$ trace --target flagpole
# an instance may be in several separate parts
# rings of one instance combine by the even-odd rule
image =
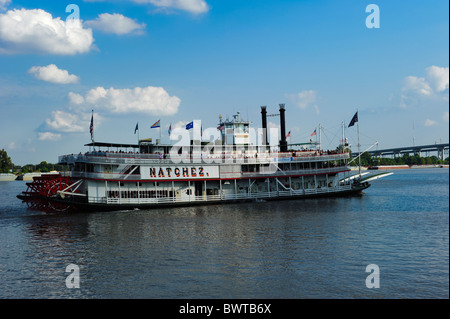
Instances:
[[[316,131],[318,129],[315,129],[316,134],[315,135],[315,146],[317,151],[317,147],[318,143],[317,145],[318,141],[318,135]],[[319,129],[319,133],[320,135],[320,131]]]
[[[321,148],[321,125],[319,122],[319,151]]]
[[[361,178],[361,160],[360,147],[359,124],[359,116],[358,114],[357,128],[358,142],[358,146],[359,162],[359,170],[360,180]],[[357,115],[358,113],[358,108],[357,110]]]

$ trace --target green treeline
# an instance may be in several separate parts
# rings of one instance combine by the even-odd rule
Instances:
[[[13,168],[13,164],[10,157],[8,156],[7,152],[3,149],[1,149],[0,152],[0,173],[10,173]]]
[[[66,167],[63,165],[48,163],[45,161],[40,162],[42,163],[36,164],[27,164],[23,166],[14,166],[14,172],[19,173],[41,172],[44,173],[54,171],[65,171]]]
[[[372,157],[367,151],[361,155],[361,165],[366,166],[389,165],[422,165],[449,164],[449,156],[444,160],[440,160],[437,156],[421,157],[417,154],[412,156],[405,154],[401,157],[391,158],[384,158]],[[0,173],[20,173],[39,172],[64,171],[68,169],[63,165],[48,163],[45,160],[38,164],[28,164],[21,166],[14,165],[11,159],[5,150],[1,148],[0,153]],[[358,160],[354,160],[351,165],[358,165]]]
[[[21,173],[40,172],[63,171],[67,168],[63,165],[48,163],[45,160],[38,164],[27,164],[23,166],[14,165],[11,159],[5,150],[1,148],[0,153],[0,173]]]
[[[392,158],[384,158],[372,157],[368,152],[364,152],[361,157],[361,165],[364,166],[390,165],[428,165],[445,164],[449,164],[449,156],[444,160],[440,160],[437,156],[421,157],[417,154],[413,156],[406,154],[400,157]],[[357,165],[359,161],[355,160],[352,164]]]

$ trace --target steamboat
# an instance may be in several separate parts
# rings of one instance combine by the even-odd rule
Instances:
[[[220,117],[217,132],[220,138],[210,143],[202,143],[201,139],[189,138],[189,142],[182,145],[166,145],[150,139],[139,140],[138,144],[126,144],[93,142],[85,145],[90,148],[86,153],[72,154],[59,156],[59,163],[68,167],[67,171],[34,178],[33,182],[27,183],[28,189],[17,197],[25,201],[39,199],[85,209],[104,210],[115,210],[226,203],[244,201],[262,201],[330,196],[346,196],[358,194],[370,186],[369,181],[363,181],[361,176],[351,175],[349,151],[344,147],[335,151],[323,151],[318,148],[295,150],[288,150],[285,121],[285,104],[280,104],[279,112],[281,132],[280,140],[276,140],[271,136],[268,144],[267,115],[266,107],[261,107],[262,129],[258,129],[259,140],[255,142],[251,135],[250,122],[240,118],[239,114],[225,120]]]

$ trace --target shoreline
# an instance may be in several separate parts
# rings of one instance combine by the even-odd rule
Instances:
[[[59,174],[59,172],[51,171],[53,172],[40,172],[24,173],[16,175],[12,173],[2,174],[1,174],[3,178],[0,178],[0,182],[3,181],[13,181],[17,180],[22,181],[32,181],[34,176],[35,177],[39,177],[43,175],[54,174]]]
[[[426,164],[422,165],[385,165],[371,166],[366,168],[366,169],[371,170],[381,170],[400,169],[411,169],[430,168],[449,168],[449,164]]]

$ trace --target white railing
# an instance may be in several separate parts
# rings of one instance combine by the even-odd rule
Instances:
[[[290,189],[282,191],[261,192],[249,193],[228,194],[216,195],[191,196],[181,197],[142,198],[117,198],[95,197],[88,197],[89,203],[116,205],[125,205],[130,204],[134,205],[139,204],[164,204],[179,203],[202,202],[235,201],[236,200],[251,200],[272,198],[315,195],[329,193],[337,193],[351,190],[351,185],[340,185],[342,186],[299,190]]]
[[[221,178],[227,178],[234,177],[248,179],[246,178],[269,177],[282,177],[291,175],[305,175],[330,174],[337,173],[349,170],[349,168],[345,166],[338,166],[336,167],[331,167],[315,169],[290,170],[271,172],[221,172],[220,174]],[[110,173],[88,172],[73,172],[70,174],[66,174],[72,177],[77,178],[104,179],[105,180],[124,180],[122,181],[133,180],[131,181],[141,180],[141,174],[130,174],[126,175],[119,173]]]
[[[76,162],[81,162],[97,164],[260,164],[298,162],[302,163],[306,162],[333,161],[349,158],[349,153],[343,153],[339,154],[313,155],[309,154],[305,156],[301,155],[293,157],[292,153],[258,153],[257,157],[242,155],[229,154],[219,155],[204,156],[200,154],[195,154],[191,156],[178,157],[173,160],[169,158],[161,157],[157,154],[123,153],[91,152],[92,153],[80,154],[63,155],[58,158],[59,163],[73,164]]]

